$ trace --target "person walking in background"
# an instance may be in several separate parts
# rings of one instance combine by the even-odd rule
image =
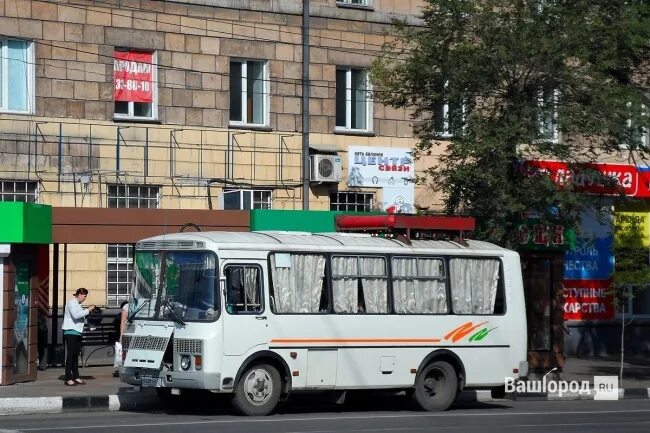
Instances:
[[[37,339],[37,346],[38,356],[37,369],[41,371],[46,370],[45,363],[45,354],[48,344],[48,334],[47,315],[45,311],[41,308],[39,308],[38,313],[38,321],[37,326],[38,330]]]
[[[95,305],[91,305],[88,309],[84,310],[81,305],[85,300],[88,294],[88,290],[84,288],[78,288],[72,299],[66,304],[64,312],[64,318],[62,327],[64,340],[66,349],[65,372],[65,385],[69,386],[82,385],[86,383],[80,378],[78,368],[78,362],[84,325],[84,319],[89,313],[95,309]]]

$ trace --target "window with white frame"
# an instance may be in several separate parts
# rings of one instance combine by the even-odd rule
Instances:
[[[106,277],[107,285],[107,306],[112,307],[116,307],[123,301],[128,300],[133,272],[133,245],[127,244],[109,244],[107,247],[107,273]]]
[[[649,114],[646,105],[642,104],[638,116],[638,120],[633,120],[632,112],[634,107],[632,103],[628,103],[627,106],[630,113],[627,123],[629,141],[626,143],[621,143],[620,148],[623,149],[636,149],[640,148],[644,150],[650,148],[650,129],[648,126],[648,118]]]
[[[442,98],[434,104],[434,123],[437,133],[443,137],[450,137],[458,134],[462,129],[462,125],[465,120],[467,104],[463,100],[450,101]],[[448,86],[448,82],[445,81],[443,94],[446,94],[446,90]]]
[[[159,198],[160,186],[138,185],[113,184],[108,186],[107,200],[109,208],[159,208]]]
[[[129,244],[108,244],[107,249],[107,306],[119,306],[120,302],[128,299],[133,269],[133,246]],[[107,187],[108,208],[159,208],[160,186],[113,184]]]
[[[34,66],[34,42],[16,39],[0,39],[0,78],[1,82],[0,91],[0,110],[5,112],[26,113],[32,113],[35,99],[34,96],[35,77]]]
[[[114,118],[119,119],[152,120],[157,119],[157,59],[156,52],[126,49],[116,49],[113,54],[114,76]]]
[[[343,130],[372,131],[372,90],[367,71],[363,69],[349,68],[337,68],[336,73],[336,130]]]
[[[342,5],[351,5],[368,6],[372,5],[372,0],[336,0],[337,4]]]
[[[259,125],[264,126],[269,124],[269,86],[267,62],[258,60],[231,60],[230,65],[230,125]]]
[[[350,192],[332,192],[330,195],[330,211],[372,211],[374,206],[374,193]]]
[[[539,114],[538,118],[539,132],[540,137],[544,140],[555,142],[558,141],[559,136],[558,132],[557,115],[557,107],[559,96],[559,92],[555,89],[543,89],[538,94],[538,110]]]
[[[37,201],[38,193],[38,183],[35,181],[9,180],[0,180],[0,201],[6,201],[27,202],[34,203]]]
[[[268,190],[225,190],[222,195],[223,205],[223,210],[238,210],[261,209],[271,209],[272,199],[272,191]]]

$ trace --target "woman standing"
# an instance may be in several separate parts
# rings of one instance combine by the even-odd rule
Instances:
[[[79,377],[78,366],[78,362],[84,325],[84,319],[91,311],[95,309],[95,305],[91,305],[86,311],[80,306],[85,300],[88,294],[88,290],[84,288],[78,288],[72,299],[66,304],[64,312],[64,318],[62,327],[66,350],[65,373],[65,385],[72,386],[86,383]]]

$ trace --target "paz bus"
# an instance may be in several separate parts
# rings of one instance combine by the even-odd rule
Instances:
[[[343,391],[369,389],[406,390],[425,411],[446,410],[453,402],[458,391],[465,389],[500,389],[506,379],[527,375],[526,319],[519,254],[482,241],[399,240],[354,233],[315,234],[294,232],[192,232],[153,237],[135,244],[134,273],[127,329],[123,337],[123,365],[120,369],[121,380],[132,385],[157,388],[159,393],[181,394],[184,389],[200,389],[231,394],[234,407],[245,415],[264,415],[272,412],[280,400],[304,390]]]

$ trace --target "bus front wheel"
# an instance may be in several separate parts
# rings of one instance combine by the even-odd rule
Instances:
[[[422,369],[416,377],[414,393],[413,394],[414,398],[421,408],[428,411],[443,411],[449,408],[455,399],[458,385],[458,380],[454,367],[445,361],[434,361]]]
[[[248,367],[239,380],[233,401],[233,405],[236,410],[244,415],[255,416],[261,416],[266,415],[274,410],[279,400],[281,393],[282,384],[279,372],[275,367],[267,364],[259,364]]]

